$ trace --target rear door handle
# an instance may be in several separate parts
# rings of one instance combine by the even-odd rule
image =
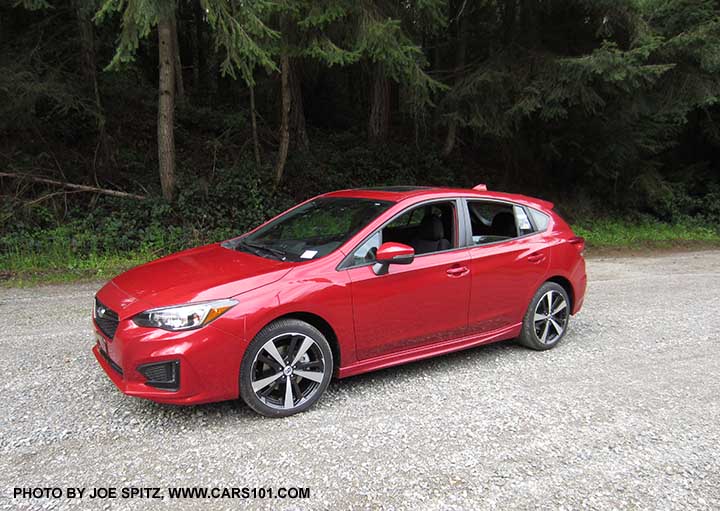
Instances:
[[[468,268],[464,266],[459,266],[461,267],[453,267],[446,270],[447,275],[451,277],[460,277],[465,275],[469,273],[469,269]]]
[[[541,253],[536,253],[529,255],[527,258],[528,261],[532,263],[539,263],[545,260],[545,255]]]

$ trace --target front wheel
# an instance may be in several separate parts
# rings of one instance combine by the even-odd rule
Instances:
[[[522,331],[518,339],[519,343],[529,348],[537,350],[547,350],[557,345],[564,336],[567,330],[570,313],[570,301],[567,293],[563,287],[553,282],[545,282],[538,290],[531,301],[523,321]]]
[[[275,321],[264,328],[248,346],[242,361],[240,375],[240,394],[247,405],[260,414],[270,417],[284,417],[306,410],[319,400],[328,385],[333,373],[333,355],[327,340],[319,330],[305,322],[293,319]]]

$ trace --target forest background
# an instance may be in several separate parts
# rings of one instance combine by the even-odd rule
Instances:
[[[0,16],[0,278],[13,283],[107,277],[125,268],[177,250],[234,236],[307,197],[334,189],[398,184],[470,187],[485,182],[490,188],[548,198],[593,247],[720,246],[720,2],[713,0],[227,0],[2,0]]]

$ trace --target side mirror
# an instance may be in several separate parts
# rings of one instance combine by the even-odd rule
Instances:
[[[377,249],[376,258],[376,264],[372,267],[376,275],[383,275],[387,273],[390,264],[410,264],[414,261],[415,252],[413,248],[404,244],[393,242],[385,242]]]

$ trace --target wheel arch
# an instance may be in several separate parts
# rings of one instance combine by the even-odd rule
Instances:
[[[546,282],[553,282],[559,285],[564,288],[570,300],[570,310],[572,311],[574,307],[575,303],[575,293],[572,284],[569,279],[561,275],[556,275],[546,279],[545,283]]]
[[[326,338],[330,346],[334,361],[334,370],[336,373],[340,366],[341,358],[341,353],[337,335],[329,322],[317,314],[303,311],[297,311],[284,314],[273,319],[264,326],[266,326],[276,321],[286,319],[296,319],[305,322],[318,329]]]

